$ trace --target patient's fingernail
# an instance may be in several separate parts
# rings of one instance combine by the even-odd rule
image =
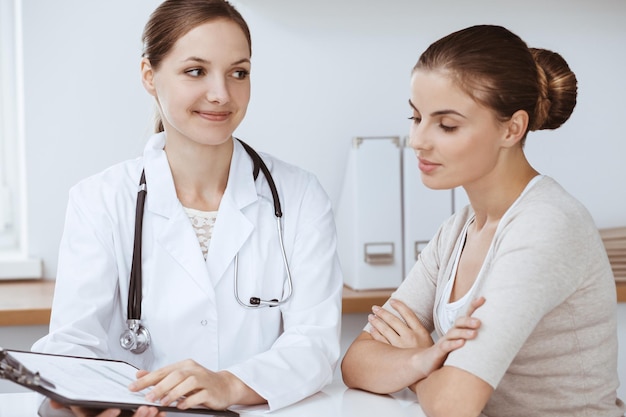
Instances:
[[[372,307],[372,311],[375,313],[377,313],[380,309],[381,308],[375,305],[373,306]]]

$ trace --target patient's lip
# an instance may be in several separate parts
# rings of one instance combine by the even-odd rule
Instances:
[[[418,158],[418,166],[420,170],[424,173],[430,173],[437,169],[442,164],[435,163],[430,161],[423,158]]]

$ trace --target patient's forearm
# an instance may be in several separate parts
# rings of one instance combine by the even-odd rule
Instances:
[[[463,370],[449,366],[445,366],[435,371],[417,383],[415,388],[419,403],[426,415],[433,417],[445,417],[449,416],[462,417],[475,417],[479,416],[493,392],[493,388],[483,380]]]
[[[362,389],[377,393],[392,393],[407,387],[426,376],[417,365],[420,358],[420,349],[397,348],[371,339],[355,341],[344,357],[341,368],[344,381],[348,387]]]

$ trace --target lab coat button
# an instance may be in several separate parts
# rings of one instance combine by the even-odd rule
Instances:
[[[207,320],[202,320],[201,323],[202,326],[206,326],[207,324]]]

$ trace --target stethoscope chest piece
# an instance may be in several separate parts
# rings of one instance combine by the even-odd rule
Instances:
[[[147,329],[141,325],[139,320],[128,319],[127,324],[128,328],[120,336],[120,343],[123,348],[136,354],[140,354],[147,350],[150,343],[150,335]]]

